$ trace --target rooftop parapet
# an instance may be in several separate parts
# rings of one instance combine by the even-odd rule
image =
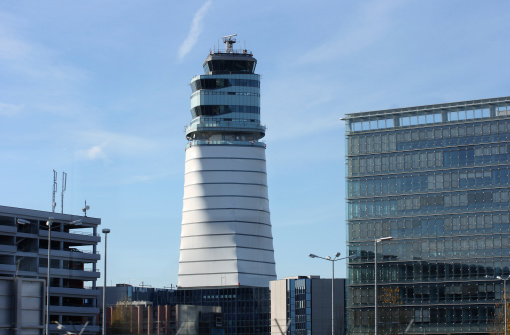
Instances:
[[[347,114],[341,120],[346,121],[348,126],[347,133],[366,131],[381,130],[393,128],[408,127],[414,126],[471,120],[496,117],[510,117],[510,97],[495,98],[458,102],[430,105],[374,111]]]
[[[210,140],[194,140],[189,142],[186,146],[186,149],[190,148],[194,146],[209,145],[232,145],[234,144],[238,146],[248,146],[266,148],[266,144],[263,142],[251,141],[236,141],[216,140],[218,141]]]

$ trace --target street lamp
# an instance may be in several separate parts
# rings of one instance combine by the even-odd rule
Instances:
[[[498,279],[503,281],[504,286],[503,290],[504,298],[504,323],[505,329],[504,334],[507,335],[508,335],[507,315],[507,299],[506,282],[509,278],[510,280],[510,275],[505,278],[504,278],[500,276],[492,277],[494,276],[486,276],[486,278],[494,279]]]
[[[378,333],[378,323],[377,306],[377,302],[378,298],[377,293],[377,243],[384,241],[394,239],[390,236],[388,237],[384,237],[377,239],[375,239],[374,244],[374,334],[377,335]]]
[[[51,231],[52,227],[51,227],[54,220],[54,218],[50,216],[46,224],[48,227],[48,246],[47,267],[46,292],[46,335],[49,335],[49,311],[50,295],[49,291],[50,285],[50,261],[51,239]]]
[[[105,242],[104,263],[104,274],[103,295],[103,300],[102,307],[103,305],[102,325],[102,335],[106,335],[105,313],[106,309],[105,298],[106,293],[107,277],[107,234],[110,233],[110,229],[106,228],[102,230],[105,236]]]
[[[21,227],[25,227],[24,226],[32,223],[28,220],[27,220],[19,218],[17,219],[18,231],[20,231],[20,226]],[[26,257],[21,257],[17,256],[16,259],[16,268],[15,279],[16,277],[17,279],[20,266],[20,262]],[[21,231],[25,232],[27,231],[22,230]]]
[[[357,255],[352,255],[347,257],[339,258],[338,257],[340,256],[340,252],[337,252],[334,257],[334,258],[329,257],[331,256],[324,257],[326,258],[313,254],[309,254],[310,259],[311,258],[318,258],[326,260],[331,262],[332,264],[332,283],[331,281],[332,299],[331,304],[332,312],[331,310],[332,316],[332,330],[331,334],[334,335],[334,262],[345,259],[348,259],[357,257]]]
[[[31,222],[29,220],[21,219],[17,219],[17,223],[20,225],[30,224]]]
[[[50,266],[51,258],[50,260],[51,240],[51,228],[54,221],[54,217],[49,217],[46,223],[48,227],[48,247],[47,268],[46,291],[46,335],[49,335],[49,314],[50,294]],[[83,222],[79,219],[66,223],[61,223],[64,224],[79,225]]]

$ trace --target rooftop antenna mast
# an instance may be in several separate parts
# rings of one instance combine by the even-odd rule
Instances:
[[[236,39],[231,37],[237,36],[237,34],[233,34],[231,35],[224,36],[222,37],[224,44],[225,42],[225,52],[228,53],[232,53],[233,51],[233,44],[236,43]]]
[[[53,184],[52,201],[52,212],[55,212],[56,204],[56,200],[55,198],[57,190],[57,172],[53,169]]]
[[[61,212],[63,215],[64,211],[64,193],[66,190],[67,173],[65,172],[63,172],[62,177],[62,183],[61,200]]]
[[[87,215],[87,210],[91,209],[90,208],[90,206],[88,206],[86,200],[85,201],[85,206],[82,210],[84,213],[85,218]]]

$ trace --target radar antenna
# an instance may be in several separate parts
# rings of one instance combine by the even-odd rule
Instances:
[[[228,53],[232,53],[233,51],[233,44],[236,43],[236,39],[231,37],[237,36],[237,34],[233,34],[231,35],[224,36],[222,37],[224,44],[225,42],[225,52]]]
[[[85,206],[82,210],[84,213],[85,218],[87,215],[87,210],[91,209],[90,208],[90,206],[88,206],[86,200],[85,201]]]

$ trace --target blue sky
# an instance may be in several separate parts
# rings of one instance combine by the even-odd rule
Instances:
[[[267,161],[270,202],[278,277],[303,274],[331,275],[329,263],[307,258],[309,252],[324,256],[346,251],[344,125],[339,119],[346,113],[510,95],[509,43],[510,39],[510,1],[439,0],[417,1],[237,1],[217,0],[195,1],[35,1],[5,1],[0,4],[0,168],[0,205],[51,211],[52,169],[62,172],[69,173],[64,208],[66,213],[80,214],[85,198],[91,207],[88,215],[102,218],[103,226],[112,229],[108,239],[108,282],[169,286],[177,281],[184,170],[185,125],[190,121],[189,102],[191,77],[202,73],[202,62],[221,36],[237,33],[240,44],[253,51],[258,61],[257,72],[262,75],[262,119],[267,128]],[[345,276],[345,264],[337,264],[336,274]]]

